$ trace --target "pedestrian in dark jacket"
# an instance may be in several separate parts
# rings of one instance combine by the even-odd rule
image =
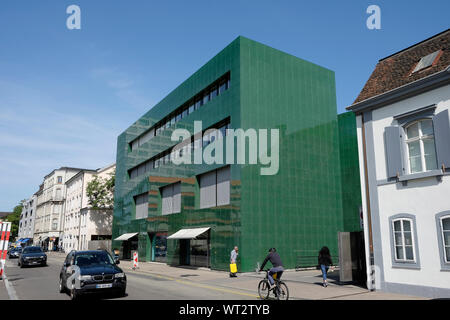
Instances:
[[[325,246],[324,245],[319,252],[318,261],[318,263],[322,271],[323,281],[323,287],[327,287],[327,274],[328,270],[333,263],[332,260],[329,249],[329,248]]]

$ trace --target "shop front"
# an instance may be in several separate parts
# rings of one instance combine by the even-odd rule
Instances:
[[[178,241],[179,253],[179,265],[202,267],[210,268],[210,227],[204,228],[182,229],[169,236],[167,239],[176,240]]]
[[[116,241],[121,241],[122,243],[120,248],[119,259],[127,260],[131,260],[132,252],[138,250],[138,233],[126,233],[114,239]]]
[[[166,263],[167,261],[167,232],[158,232],[154,233],[148,233],[149,238],[151,243],[151,261],[157,262],[161,262]]]

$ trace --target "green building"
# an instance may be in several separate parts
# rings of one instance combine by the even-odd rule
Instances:
[[[311,265],[316,265],[318,250],[326,244],[336,258],[338,251],[338,231],[360,231],[359,220],[360,191],[355,118],[351,112],[337,117],[334,72],[327,69],[243,37],[238,37],[119,136],[117,148],[115,201],[113,224],[113,248],[120,249],[122,258],[130,258],[132,251],[137,249],[140,261],[159,261],[174,265],[208,266],[213,269],[228,270],[230,253],[234,246],[239,246],[238,270],[251,272],[265,257],[270,247],[277,247],[286,268],[294,268],[301,259]],[[257,147],[262,151],[261,141],[267,141],[267,154],[274,156],[270,165],[258,158],[255,164],[250,151],[251,135],[242,141],[247,142],[245,163],[199,164],[175,164],[174,158],[217,146],[221,140],[219,132],[235,142],[226,129],[239,129],[259,132]],[[172,141],[171,136],[175,129],[185,129],[192,137]],[[225,142],[222,149],[226,158],[232,151],[236,160],[240,150],[235,146],[230,150]],[[269,137],[265,140],[259,129],[267,129]],[[174,148],[180,141],[184,147],[181,151]],[[202,129],[196,128],[194,121],[201,121]],[[269,174],[261,174],[270,167],[274,170]],[[218,155],[218,148],[210,155]],[[276,131],[279,137],[270,135]]]

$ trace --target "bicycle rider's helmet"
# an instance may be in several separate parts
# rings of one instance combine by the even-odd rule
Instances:
[[[270,247],[269,252],[276,252],[276,249],[275,248],[271,248]]]

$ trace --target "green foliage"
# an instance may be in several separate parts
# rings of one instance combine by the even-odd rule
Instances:
[[[108,179],[99,178],[98,176],[94,176],[94,177],[88,184],[86,190],[89,204],[94,210],[113,209],[114,200],[113,198],[115,182],[115,173],[112,173]]]
[[[26,200],[22,200],[18,205],[14,207],[13,213],[9,215],[6,217],[6,221],[11,222],[11,232],[10,239],[17,236],[19,227],[21,213],[22,213],[23,206],[22,201]]]

